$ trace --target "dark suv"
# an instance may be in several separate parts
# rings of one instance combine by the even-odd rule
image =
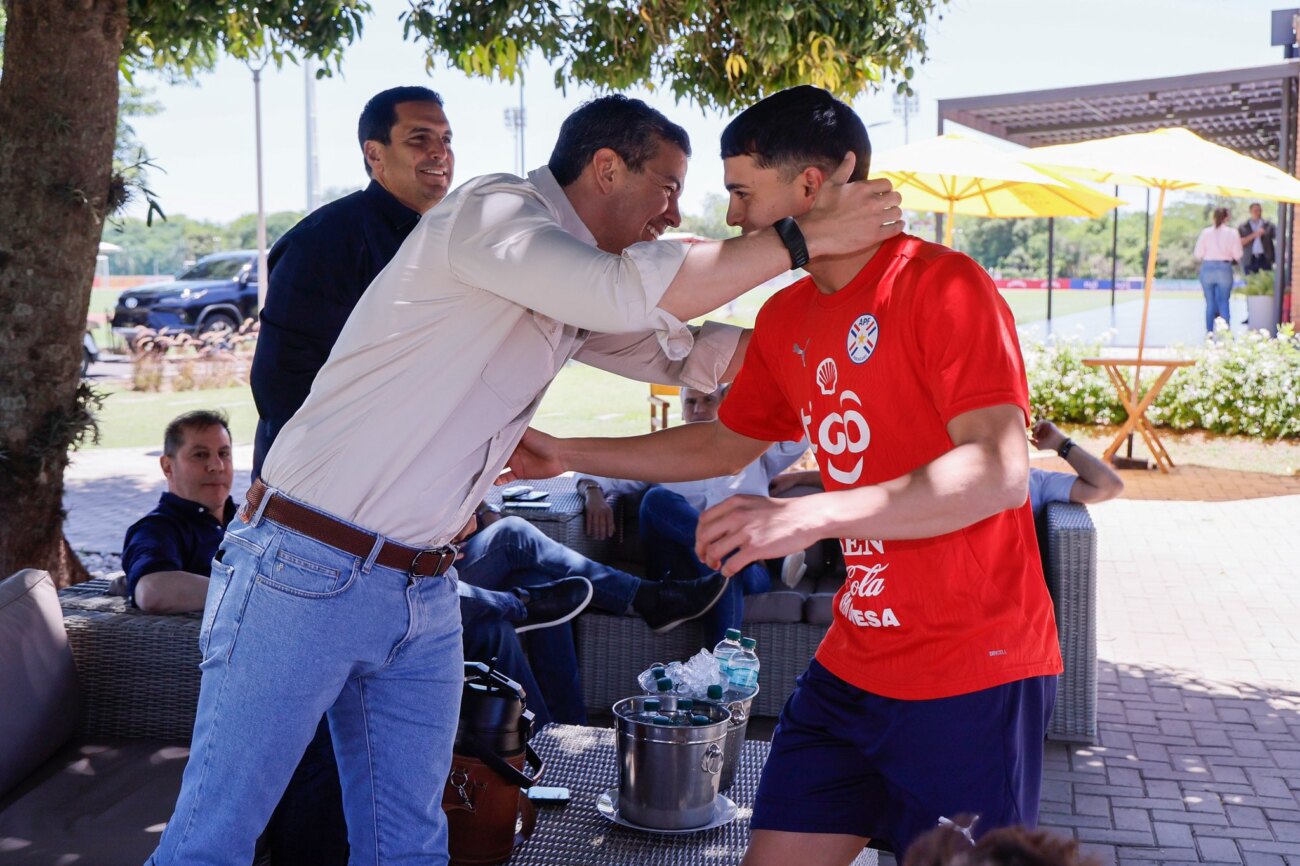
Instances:
[[[223,327],[237,329],[244,320],[257,316],[257,251],[239,251],[213,254],[202,258],[193,266],[168,282],[142,285],[123,292],[119,297],[112,322],[114,332],[129,337],[139,325],[163,333],[189,332],[197,334]]]

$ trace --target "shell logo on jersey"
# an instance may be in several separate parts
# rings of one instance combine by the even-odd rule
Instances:
[[[837,394],[840,410],[828,413],[822,418],[814,437],[810,426],[813,420],[811,412],[801,412],[801,418],[815,453],[824,453],[826,470],[833,479],[841,484],[850,485],[858,481],[862,474],[864,460],[861,456],[868,448],[871,436],[869,426],[861,411],[862,401],[852,390],[846,390]],[[816,381],[821,393],[828,396],[834,393],[837,382],[837,371],[832,359],[826,358],[817,366]],[[857,458],[849,468],[843,468],[844,459],[836,460],[846,454]]]
[[[821,394],[827,396],[834,394],[837,382],[837,368],[832,358],[825,358],[818,366],[816,372],[816,383]]]
[[[856,319],[850,327],[847,336],[847,351],[851,360],[856,364],[863,364],[871,357],[876,347],[879,335],[879,328],[878,323],[874,316],[869,314],[863,314]]]

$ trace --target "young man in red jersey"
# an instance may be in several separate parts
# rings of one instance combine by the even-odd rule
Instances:
[[[797,225],[825,185],[864,178],[871,153],[865,127],[848,106],[818,88],[796,86],[755,104],[729,124],[722,138],[730,222],[748,232],[775,225],[807,277],[777,294],[762,309],[741,371],[715,423],[682,426],[635,439],[553,439],[530,430],[510,464],[515,475],[537,477],[572,469],[591,474],[671,481],[735,472],[777,441],[809,436],[827,492],[793,500],[738,495],[704,513],[696,535],[701,558],[730,575],[751,562],[783,556],[823,538],[839,538],[849,570],[829,632],[783,710],[756,800],[746,864],[849,864],[869,839],[889,844],[901,860],[912,838],[963,812],[980,816],[973,832],[1037,821],[1044,730],[1051,714],[1061,663],[1051,605],[1041,571],[1027,494],[1027,386],[1012,315],[984,271],[967,256],[903,233],[859,255],[808,260]]]

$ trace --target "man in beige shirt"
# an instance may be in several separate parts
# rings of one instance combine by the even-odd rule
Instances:
[[[586,104],[566,119],[549,165],[522,178],[496,174],[469,181],[428,212],[360,300],[301,409],[282,429],[214,567],[201,635],[203,680],[192,751],[178,803],[151,863],[245,863],[278,795],[322,713],[327,713],[339,760],[350,843],[356,861],[446,863],[446,824],[440,807],[463,682],[451,541],[503,468],[555,373],[571,358],[648,381],[670,381],[710,390],[738,364],[736,345],[709,345],[683,324],[811,256],[838,255],[873,246],[901,231],[899,198],[884,181],[847,184],[851,157],[792,234],[770,229],[723,242],[684,246],[656,238],[675,224],[690,146],[684,131],[642,102],[612,95]]]

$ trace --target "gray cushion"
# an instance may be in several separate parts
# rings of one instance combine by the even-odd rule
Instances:
[[[76,674],[55,587],[48,573],[27,568],[0,582],[0,692],[4,706],[0,719],[0,796],[49,758],[73,735],[80,712]]]
[[[112,740],[68,746],[0,801],[0,862],[7,864],[95,864],[99,866],[140,866],[153,851],[174,808],[189,750],[185,744],[145,740]]]
[[[805,621],[811,624],[822,626],[828,626],[832,623],[834,592],[827,593],[814,593],[804,601],[803,617]]]
[[[796,592],[779,590],[744,596],[743,623],[772,622],[770,623],[796,623],[801,621],[803,616],[804,597]]]

